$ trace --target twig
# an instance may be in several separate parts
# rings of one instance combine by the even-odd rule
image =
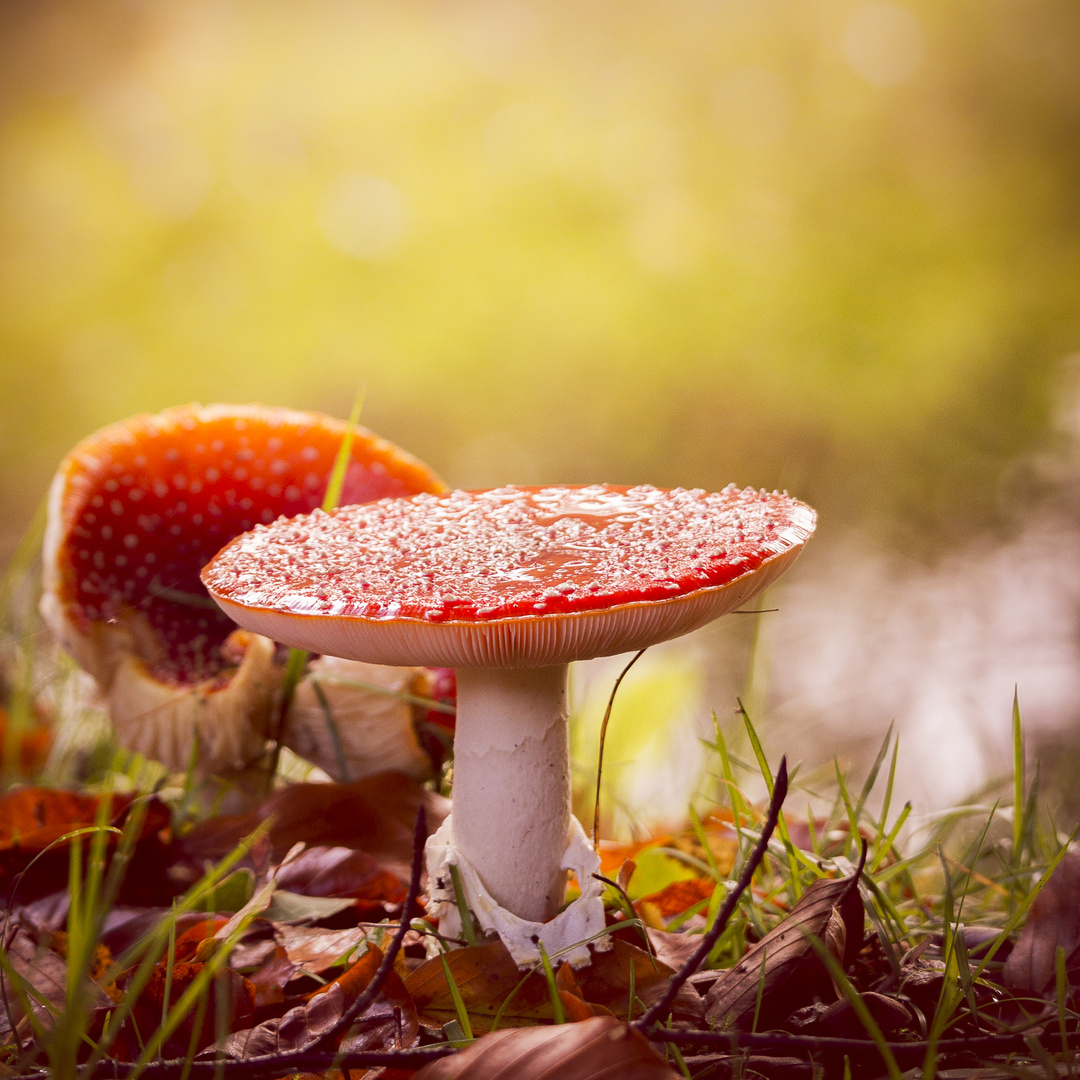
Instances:
[[[781,761],[776,776],[767,816],[757,843],[751,853],[734,888],[729,893],[719,911],[713,925],[702,937],[701,943],[670,981],[667,991],[632,1026],[648,1036],[660,1017],[666,1015],[681,988],[690,976],[708,956],[724,931],[742,894],[751,883],[753,876],[763,859],[776,826],[788,788],[788,776],[785,756]]]

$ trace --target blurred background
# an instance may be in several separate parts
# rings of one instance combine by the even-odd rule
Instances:
[[[366,388],[363,423],[425,459],[454,486],[595,481],[715,488],[730,482],[788,489],[820,510],[820,534],[761,617],[735,617],[642,663],[625,685],[627,715],[688,716],[663,736],[674,779],[702,769],[697,738],[746,694],[771,755],[872,757],[891,721],[899,726],[904,787],[932,806],[961,798],[1007,767],[1014,686],[1032,737],[1066,764],[1080,721],[1080,465],[1075,355],[1080,345],[1080,11],[1072,0],[603,0],[42,0],[0,4],[0,560],[12,553],[63,454],[91,430],[131,414],[189,401],[260,401],[347,415],[359,384]],[[577,677],[582,710],[610,685],[611,661]],[[639,725],[623,752],[628,764],[648,743]],[[645,813],[667,813],[655,791]]]

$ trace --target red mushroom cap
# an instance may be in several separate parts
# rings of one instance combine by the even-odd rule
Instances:
[[[202,578],[217,601],[244,627],[296,646],[375,663],[510,667],[540,666],[631,650],[690,631],[746,601],[784,571],[815,528],[814,510],[788,496],[730,487],[719,493],[596,485],[586,487],[505,488],[389,500],[284,520],[236,538],[207,566]]]
[[[133,636],[156,678],[176,685],[204,680],[230,665],[220,648],[236,625],[211,602],[199,580],[199,570],[225,542],[259,524],[319,507],[348,425],[327,416],[256,405],[188,405],[154,415],[140,415],[101,430],[80,443],[61,463],[50,494],[50,514],[44,549],[46,599],[42,608],[54,630],[99,681],[108,683],[113,655],[90,640],[94,628],[138,612],[140,627]],[[445,490],[438,478],[418,460],[362,428],[355,430],[341,502],[361,502],[381,497]]]

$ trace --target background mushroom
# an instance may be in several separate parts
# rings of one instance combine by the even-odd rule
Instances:
[[[730,487],[719,493],[598,485],[588,487],[506,488],[389,500],[286,520],[239,537],[218,554],[202,575],[212,595],[238,623],[255,631],[311,650],[384,664],[450,665],[456,667],[458,692],[452,815],[429,843],[428,866],[444,926],[455,927],[447,867],[457,866],[469,906],[484,929],[497,931],[520,964],[538,957],[536,941],[581,963],[588,953],[571,947],[604,927],[598,891],[590,879],[596,866],[580,825],[571,817],[565,674],[570,661],[637,649],[686,633],[743,603],[777,577],[790,564],[814,529],[814,511],[786,495]],[[584,894],[558,915],[570,867],[576,870]]]
[[[272,640],[242,631],[214,604],[199,580],[199,570],[227,540],[260,524],[320,506],[348,425],[320,414],[251,405],[189,405],[111,425],[82,441],[62,462],[51,486],[45,542],[42,615],[65,647],[98,683],[121,744],[180,770],[187,767],[198,732],[201,772],[243,768],[260,756],[282,668]],[[443,490],[443,484],[425,465],[390,443],[359,427],[354,433],[340,501],[344,502]],[[344,727],[371,706],[379,723],[393,726],[394,763],[382,766],[355,736],[344,740],[353,751],[351,779],[374,767],[420,772],[426,764],[412,729],[407,703],[354,687],[332,693]],[[313,729],[326,727],[325,711],[314,698],[302,693],[286,730],[317,763],[340,775],[339,754],[325,752],[330,742]],[[392,681],[405,689],[414,675],[394,671]],[[365,682],[379,682],[364,668]]]

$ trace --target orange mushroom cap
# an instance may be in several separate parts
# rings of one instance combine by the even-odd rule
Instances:
[[[252,405],[186,405],[155,415],[139,415],[101,430],[78,444],[62,462],[51,487],[45,543],[43,615],[59,638],[104,690],[118,726],[141,709],[160,710],[174,700],[176,694],[198,686],[204,697],[226,687],[250,643],[243,636],[227,641],[237,627],[212,601],[199,580],[200,569],[223,544],[252,527],[320,507],[348,424],[321,414]],[[345,503],[444,490],[444,485],[422,462],[363,428],[355,430],[340,501]],[[270,664],[272,649],[257,648],[263,670]],[[124,670],[133,658],[139,663],[137,675]],[[266,697],[264,676],[258,677],[261,696]]]

